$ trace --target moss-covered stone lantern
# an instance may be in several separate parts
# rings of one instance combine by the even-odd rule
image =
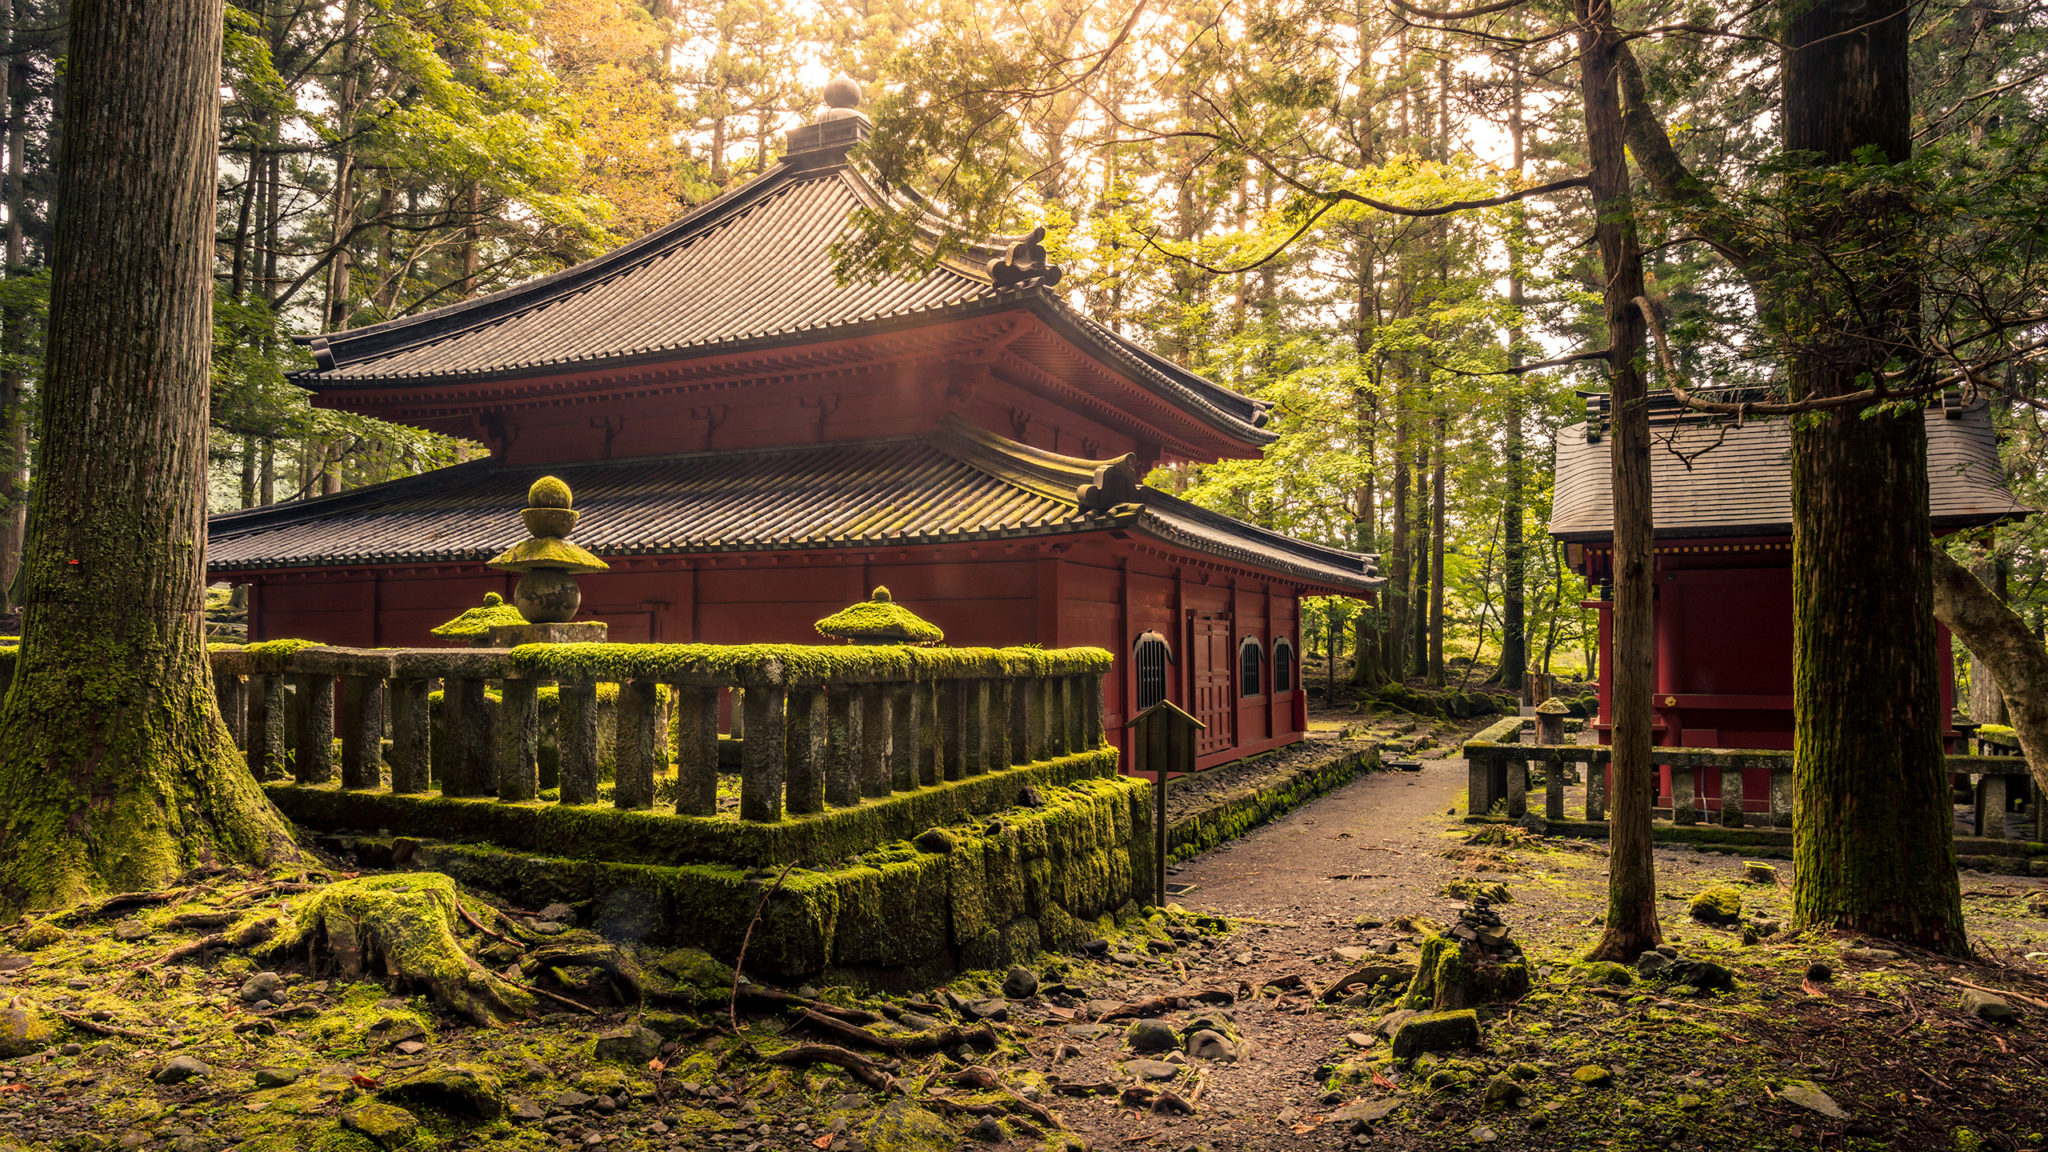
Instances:
[[[894,644],[926,645],[941,642],[944,637],[942,630],[893,601],[887,587],[876,587],[868,601],[860,602],[816,622],[815,627],[821,635],[855,644],[879,645]]]
[[[518,608],[505,602],[500,594],[492,592],[485,595],[483,605],[466,610],[454,618],[430,630],[433,636],[450,640],[466,641],[477,646],[488,644],[494,627],[522,626],[528,623]]]
[[[557,626],[569,624],[581,604],[576,574],[608,570],[608,564],[566,539],[578,520],[568,485],[556,477],[544,476],[531,485],[522,518],[531,537],[509,548],[487,563],[492,568],[521,574],[512,598],[524,620],[535,626]],[[528,643],[541,637],[525,637]]]

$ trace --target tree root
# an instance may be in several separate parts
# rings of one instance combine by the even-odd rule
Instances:
[[[138,1040],[150,1040],[154,1038],[143,1033],[99,1022],[78,1014],[61,1011],[55,1013],[74,1027],[96,1034]]]
[[[458,899],[453,880],[436,872],[357,877],[327,885],[291,909],[289,920],[263,949],[265,955],[280,955],[302,947],[316,965],[325,959],[346,975],[372,974],[427,992],[436,1003],[483,1026],[501,1026],[505,1017],[529,1015],[535,1005],[532,996],[484,968],[462,950],[453,933]]]
[[[844,1008],[822,1001],[759,985],[742,984],[738,992],[738,1002],[749,1007],[771,1006],[776,1008],[795,1006],[856,1025],[874,1024],[884,1018],[881,1014],[861,1009]],[[666,998],[660,993],[650,993],[656,999]],[[680,1000],[681,997],[665,997]]]
[[[164,890],[124,893],[112,896],[94,905],[75,908],[50,918],[52,923],[67,927],[104,919],[138,908],[154,906],[172,902],[186,895],[190,889],[178,888]]]
[[[1012,1107],[1023,1112],[1047,1127],[1058,1128],[1063,1126],[1055,1115],[1043,1107],[1025,1099],[1007,1086],[993,1070],[979,1066],[971,1066],[961,1070],[949,1078],[948,1082],[955,1086],[997,1091],[1008,1097]]]
[[[860,1082],[877,1091],[888,1092],[902,1092],[901,1082],[877,1064],[858,1054],[837,1046],[818,1044],[800,1044],[779,1051],[759,1054],[768,1063],[789,1066],[806,1066],[822,1063],[840,1067]]]
[[[521,966],[529,974],[548,968],[590,967],[603,971],[616,982],[623,993],[622,1000],[628,1004],[641,1003],[646,997],[646,979],[638,964],[611,945],[593,937],[544,945],[530,953]]]
[[[993,1049],[998,1042],[993,1030],[985,1026],[968,1031],[951,1025],[928,1031],[896,1035],[876,1033],[805,1007],[797,1016],[797,1022],[841,1041],[897,1054],[923,1053],[949,1048],[965,1043],[984,1050]]]

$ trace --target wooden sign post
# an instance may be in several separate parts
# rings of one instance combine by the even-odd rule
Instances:
[[[1135,759],[1134,771],[1155,775],[1155,810],[1154,831],[1156,850],[1155,906],[1165,908],[1168,857],[1167,792],[1172,774],[1193,774],[1196,763],[1196,733],[1205,728],[1205,724],[1169,701],[1162,701],[1142,711],[1126,725],[1134,734],[1130,743]]]

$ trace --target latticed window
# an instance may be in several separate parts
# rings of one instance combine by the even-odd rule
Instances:
[[[1171,651],[1165,638],[1157,632],[1147,632],[1139,635],[1134,643],[1133,658],[1137,683],[1137,710],[1141,711],[1168,699],[1168,664],[1172,662]]]
[[[1240,643],[1240,697],[1251,697],[1260,695],[1263,688],[1262,666],[1263,660],[1263,650],[1257,637],[1246,636]]]
[[[1295,678],[1293,646],[1289,640],[1282,638],[1274,642],[1272,661],[1272,691],[1277,695],[1293,691]]]

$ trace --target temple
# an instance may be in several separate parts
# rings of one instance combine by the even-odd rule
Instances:
[[[1655,562],[1654,739],[1659,745],[1789,750],[1793,736],[1793,628],[1791,558],[1790,429],[1785,419],[1739,421],[1692,412],[1662,391],[1650,394]],[[1607,394],[1584,392],[1588,419],[1557,432],[1555,493],[1549,532],[1564,543],[1567,563],[1599,591],[1582,606],[1598,612],[1599,743],[1607,743],[1611,725],[1611,654],[1612,506]],[[1926,408],[1931,527],[1938,536],[2029,514],[2005,485],[1988,405],[1949,396]],[[1769,796],[1767,775],[1743,784],[1744,803],[1761,812]],[[1943,666],[1952,658],[1949,632],[1936,624]],[[1942,677],[1943,716],[1952,712],[1952,677]],[[1718,798],[1718,781],[1709,772],[1703,797]]]
[[[1307,727],[1296,645],[1302,595],[1370,596],[1380,582],[1372,557],[1302,542],[1200,508],[1140,482],[1157,464],[1256,457],[1271,440],[1264,404],[1224,389],[1088,319],[1062,300],[1038,235],[903,278],[838,280],[832,250],[854,211],[892,202],[847,156],[869,133],[855,85],[838,81],[820,121],[792,131],[779,164],[669,226],[586,263],[490,296],[310,341],[317,366],[294,377],[318,405],[481,440],[490,458],[343,494],[213,517],[207,550],[212,577],[250,586],[250,635],[362,646],[429,644],[428,630],[517,579],[484,566],[519,534],[507,517],[540,475],[559,475],[576,493],[579,543],[610,566],[583,578],[580,618],[606,621],[615,642],[820,642],[813,623],[884,584],[956,645],[1100,646],[1118,655],[1103,701],[1112,739],[1135,710],[1169,698],[1202,719],[1201,768],[1298,741]]]

